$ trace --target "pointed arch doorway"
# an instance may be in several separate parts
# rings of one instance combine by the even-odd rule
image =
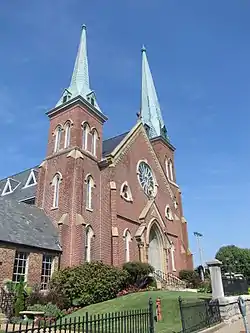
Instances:
[[[148,263],[154,267],[155,271],[159,270],[165,272],[166,267],[164,259],[164,251],[163,240],[161,232],[159,228],[156,223],[153,223],[149,231],[148,238]]]

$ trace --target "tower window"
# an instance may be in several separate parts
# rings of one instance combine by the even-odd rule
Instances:
[[[66,94],[63,98],[63,103],[67,102],[67,96]]]
[[[86,209],[88,210],[92,210],[92,198],[94,185],[94,181],[91,175],[88,175],[86,179]]]
[[[89,123],[84,122],[82,126],[83,126],[82,141],[83,139],[82,145],[84,150],[88,150],[88,137],[90,132],[90,128],[88,124]]]
[[[55,137],[55,141],[54,152],[56,152],[60,149],[61,141],[62,130],[63,130],[61,125],[58,125],[56,129]]]
[[[91,105],[95,106],[95,101],[93,97],[91,97],[91,101],[90,99]]]
[[[91,242],[93,237],[94,237],[94,233],[92,228],[91,226],[87,226],[86,230],[85,239],[85,261],[87,262],[91,262],[92,252],[92,246]]]
[[[67,121],[65,127],[65,135],[64,148],[65,148],[69,147],[70,143],[70,137],[71,125],[70,121]]]
[[[169,160],[169,177],[172,182],[174,180],[173,173],[173,164],[171,160]]]
[[[62,180],[62,178],[61,174],[57,173],[54,177],[52,181],[52,186],[54,187],[53,196],[53,203],[52,207],[54,208],[58,208],[59,202],[59,196],[60,184]]]
[[[94,156],[96,156],[96,150],[97,146],[98,134],[95,128],[94,130],[93,128],[92,133],[92,144],[91,151]]]

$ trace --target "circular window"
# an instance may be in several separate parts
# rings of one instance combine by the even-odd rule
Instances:
[[[155,193],[155,181],[153,173],[150,167],[146,162],[143,161],[139,163],[138,170],[138,177],[140,184],[143,189],[144,192],[148,197],[152,197]]]

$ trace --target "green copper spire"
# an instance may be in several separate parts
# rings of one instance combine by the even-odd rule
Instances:
[[[87,52],[86,29],[86,25],[83,25],[82,28],[80,41],[76,58],[74,68],[71,79],[70,86],[66,89],[58,102],[56,106],[62,105],[64,103],[75,97],[80,96],[89,102],[96,108],[100,111],[100,110],[96,101],[94,92],[90,88]]]
[[[167,132],[164,123],[154,83],[147,58],[145,45],[142,48],[142,76],[141,99],[141,112],[140,114],[142,123],[147,127],[149,138],[153,138],[161,136],[168,140]]]

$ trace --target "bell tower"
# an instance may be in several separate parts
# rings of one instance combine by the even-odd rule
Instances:
[[[142,72],[141,95],[141,104],[140,117],[153,147],[167,179],[168,179],[173,196],[173,205],[175,208],[178,224],[179,222],[180,237],[179,241],[180,253],[182,252],[183,268],[188,261],[190,262],[190,257],[187,232],[187,227],[183,216],[181,192],[178,185],[176,183],[176,177],[174,163],[174,156],[175,148],[171,143],[169,138],[167,129],[164,123],[160,106],[153,78],[149,65],[147,57],[146,48],[142,47]]]
[[[98,161],[102,159],[102,145],[103,125],[107,118],[102,112],[97,102],[96,94],[90,87],[88,64],[86,36],[86,25],[82,26],[80,41],[70,84],[63,92],[55,107],[47,113],[50,123],[47,151],[47,155],[40,167],[37,191],[37,205],[42,208],[58,228],[63,249],[62,266],[70,266],[82,263],[86,258],[86,229],[91,226],[92,230],[96,230],[99,219],[99,197],[98,190],[100,186]],[[97,256],[92,259],[99,259]]]

